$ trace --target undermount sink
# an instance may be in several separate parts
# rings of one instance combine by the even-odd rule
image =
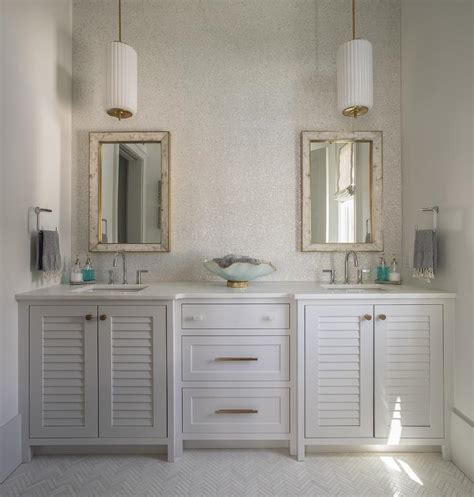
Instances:
[[[330,290],[335,290],[339,291],[352,292],[355,290],[361,292],[382,292],[387,291],[387,288],[382,285],[374,283],[369,283],[365,284],[322,284],[321,287]]]
[[[116,284],[112,285],[97,285],[78,290],[85,293],[111,293],[109,292],[118,293],[135,293],[140,292],[148,288],[146,285],[125,284]]]

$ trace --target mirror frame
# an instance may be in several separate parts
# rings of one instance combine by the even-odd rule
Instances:
[[[169,233],[169,161],[170,133],[166,131],[147,131],[145,132],[90,132],[89,137],[89,248],[90,252],[115,252],[119,251],[132,252],[170,252]],[[162,186],[161,223],[162,229],[162,236],[161,243],[153,243],[133,244],[113,243],[107,244],[99,243],[99,231],[101,186],[101,143],[146,143],[148,142],[161,142]]]
[[[337,132],[327,131],[301,131],[301,138],[301,227],[301,234],[302,252],[344,252],[350,250],[363,252],[376,251],[383,251],[383,164],[382,145],[383,137],[381,131],[341,131]],[[311,239],[311,222],[310,147],[311,142],[326,142],[328,141],[356,141],[371,142],[371,203],[373,239],[371,243],[313,243]]]

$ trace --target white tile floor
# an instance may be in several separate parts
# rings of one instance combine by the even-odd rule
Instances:
[[[443,461],[439,454],[309,454],[305,463],[299,463],[280,450],[186,450],[181,461],[171,464],[156,456],[125,455],[109,456],[37,456],[28,464],[20,466],[0,487],[0,497],[26,496],[53,497],[95,496],[99,497],[216,496],[222,497],[239,496],[336,496],[340,497],[361,496],[440,496],[444,497],[465,496],[474,496],[474,484],[458,469],[451,463]]]

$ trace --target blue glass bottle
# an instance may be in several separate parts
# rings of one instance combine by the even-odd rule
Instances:
[[[83,281],[86,282],[90,282],[95,281],[95,271],[92,267],[90,257],[88,257],[86,263],[85,267],[82,269]]]
[[[381,255],[379,264],[377,267],[377,280],[380,281],[388,281],[389,279],[389,269],[387,265],[383,254]]]

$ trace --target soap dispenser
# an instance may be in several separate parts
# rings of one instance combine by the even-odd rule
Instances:
[[[389,279],[389,268],[387,267],[384,255],[383,253],[380,258],[380,261],[378,266],[377,267],[377,280],[380,281],[388,281]]]
[[[390,268],[389,280],[390,282],[399,283],[401,279],[397,261],[395,256],[394,255],[391,263]]]
[[[70,278],[70,283],[73,284],[79,284],[83,283],[83,276],[80,265],[79,257],[77,255],[76,258],[75,263],[71,269]]]
[[[91,261],[90,257],[87,257],[86,264],[84,268],[82,270],[83,281],[86,282],[94,282],[95,280],[95,271],[92,267]]]

